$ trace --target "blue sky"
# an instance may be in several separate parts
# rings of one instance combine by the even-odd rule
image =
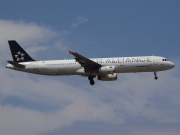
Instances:
[[[0,72],[1,76],[0,81],[0,130],[2,134],[10,135],[15,133],[21,135],[57,135],[61,134],[66,135],[79,135],[83,134],[92,135],[119,135],[120,133],[126,135],[139,135],[143,134],[152,135],[180,135],[180,106],[180,83],[180,56],[179,52],[180,36],[180,14],[179,1],[157,0],[145,1],[141,0],[135,1],[130,0],[124,1],[115,0],[111,1],[105,0],[77,0],[45,1],[41,0],[37,1],[34,0],[30,1],[18,0],[14,1],[6,0],[2,0],[0,7],[0,67]],[[68,59],[73,57],[68,54],[68,50],[76,51],[87,57],[142,56],[140,55],[157,55],[166,57],[175,63],[176,67],[170,71],[158,73],[159,81],[154,81],[153,73],[127,74],[118,74],[118,81],[110,82],[96,82],[95,86],[90,86],[87,78],[76,76],[69,76],[55,77],[34,75],[5,69],[6,61],[12,59],[7,41],[10,39],[14,39],[21,44],[34,59]]]

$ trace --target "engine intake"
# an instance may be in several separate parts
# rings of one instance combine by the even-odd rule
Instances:
[[[100,67],[99,69],[99,73],[105,73],[103,74],[112,73],[115,71],[115,66],[103,66],[105,67]]]
[[[112,81],[117,80],[117,74],[115,73],[111,74],[101,75],[98,75],[98,80],[105,81]]]

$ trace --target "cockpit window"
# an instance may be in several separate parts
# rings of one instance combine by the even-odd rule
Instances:
[[[166,59],[162,59],[162,61],[169,61]]]

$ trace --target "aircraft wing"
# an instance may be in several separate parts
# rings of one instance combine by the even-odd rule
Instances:
[[[98,68],[99,70],[99,67],[103,66],[99,64],[81,55],[75,52],[73,52],[69,51],[69,54],[72,54],[75,58],[76,62],[77,61],[83,68],[84,66],[85,72],[93,72],[97,70]]]

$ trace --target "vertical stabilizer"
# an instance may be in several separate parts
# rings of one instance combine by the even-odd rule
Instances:
[[[9,45],[12,55],[14,62],[22,62],[35,61],[35,60],[31,58],[19,44],[14,40],[10,40],[8,41]]]

